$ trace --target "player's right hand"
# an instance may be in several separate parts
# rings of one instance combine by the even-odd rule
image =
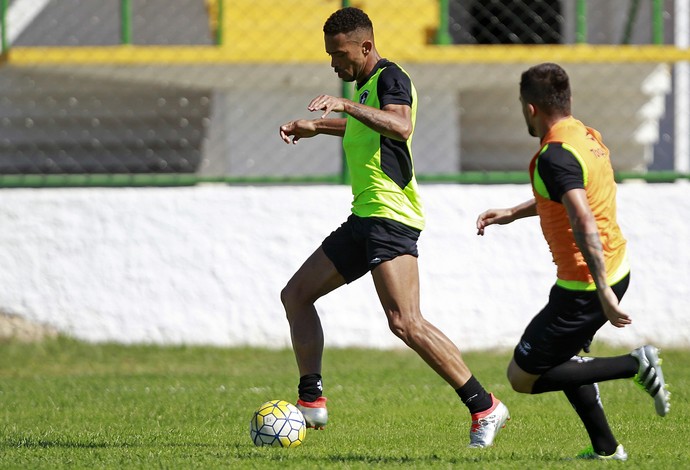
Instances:
[[[511,209],[489,209],[479,215],[476,221],[477,235],[483,236],[484,234],[485,227],[495,224],[501,224],[499,225],[507,224],[513,221]]]
[[[296,144],[299,139],[304,138],[312,137],[317,134],[316,127],[314,121],[301,119],[291,121],[281,126],[280,127],[279,131],[281,139],[287,144],[291,143]]]

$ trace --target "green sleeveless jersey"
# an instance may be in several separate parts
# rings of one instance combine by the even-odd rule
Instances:
[[[414,172],[411,147],[412,133],[406,143],[388,138],[378,133],[351,116],[347,116],[347,122],[343,141],[343,145],[351,177],[353,197],[352,212],[359,217],[379,217],[391,219],[422,231],[425,224],[423,209]],[[381,59],[368,79],[357,87],[355,99],[361,104],[380,109],[387,104],[404,104],[410,106],[413,133],[416,120],[417,102],[416,91],[407,73],[394,63]]]

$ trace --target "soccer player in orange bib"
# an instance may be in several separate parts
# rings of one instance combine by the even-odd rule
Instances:
[[[582,421],[589,435],[591,446],[578,455],[582,458],[626,460],[628,455],[612,434],[600,400],[597,382],[634,377],[654,399],[657,415],[666,416],[670,405],[657,348],[648,344],[624,356],[601,358],[579,357],[580,351],[589,352],[589,346],[595,334],[607,321],[619,329],[631,323],[631,318],[618,304],[628,287],[630,274],[624,238],[616,219],[616,184],[608,150],[599,132],[586,126],[571,115],[571,93],[568,74],[559,66],[550,62],[530,67],[521,75],[520,99],[529,134],[540,139],[541,146],[529,165],[533,198],[512,208],[488,210],[479,215],[476,224],[479,235],[484,235],[487,226],[495,224],[503,225],[525,217],[539,216],[543,233],[557,267],[557,280],[550,293],[547,305],[532,319],[515,349],[507,374],[512,387],[520,393],[537,394],[552,391],[563,391]]]

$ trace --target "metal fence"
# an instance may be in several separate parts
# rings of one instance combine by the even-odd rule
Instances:
[[[347,94],[351,91],[332,73],[323,46],[322,25],[330,13],[349,4],[365,9],[374,23],[378,51],[401,65],[411,74],[419,95],[417,127],[413,147],[417,174],[422,181],[499,182],[526,180],[525,165],[539,144],[525,132],[516,92],[521,71],[543,60],[561,63],[571,75],[575,116],[603,132],[618,176],[663,180],[687,178],[690,171],[690,93],[688,65],[689,0],[363,0],[350,2],[333,0],[0,0],[2,55],[0,71],[0,186],[29,186],[191,184],[201,181],[242,182],[278,182],[343,181],[346,177],[339,140],[323,135],[289,147],[278,138],[278,126],[289,119],[310,116],[305,106],[317,93]]]

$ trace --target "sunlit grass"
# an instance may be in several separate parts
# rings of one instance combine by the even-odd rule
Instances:
[[[267,399],[296,400],[297,372],[292,352],[249,349],[95,345],[60,339],[36,344],[0,343],[0,468],[297,468],[506,468],[590,468],[594,463],[569,460],[589,443],[585,432],[564,396],[558,392],[531,397],[511,391],[503,374],[510,352],[468,352],[464,357],[482,383],[510,407],[512,418],[492,449],[467,449],[470,417],[453,391],[410,351],[350,350],[327,350],[324,360],[324,383],[329,401],[330,423],[325,431],[309,431],[304,444],[296,449],[256,448],[249,439],[248,426],[252,411]],[[684,468],[690,466],[688,404],[690,351],[664,350],[665,374],[673,388],[672,412],[665,418],[656,417],[652,400],[629,380],[602,383],[601,391],[612,428],[629,453],[629,464],[639,468]],[[604,355],[625,352],[598,347],[592,352]]]

